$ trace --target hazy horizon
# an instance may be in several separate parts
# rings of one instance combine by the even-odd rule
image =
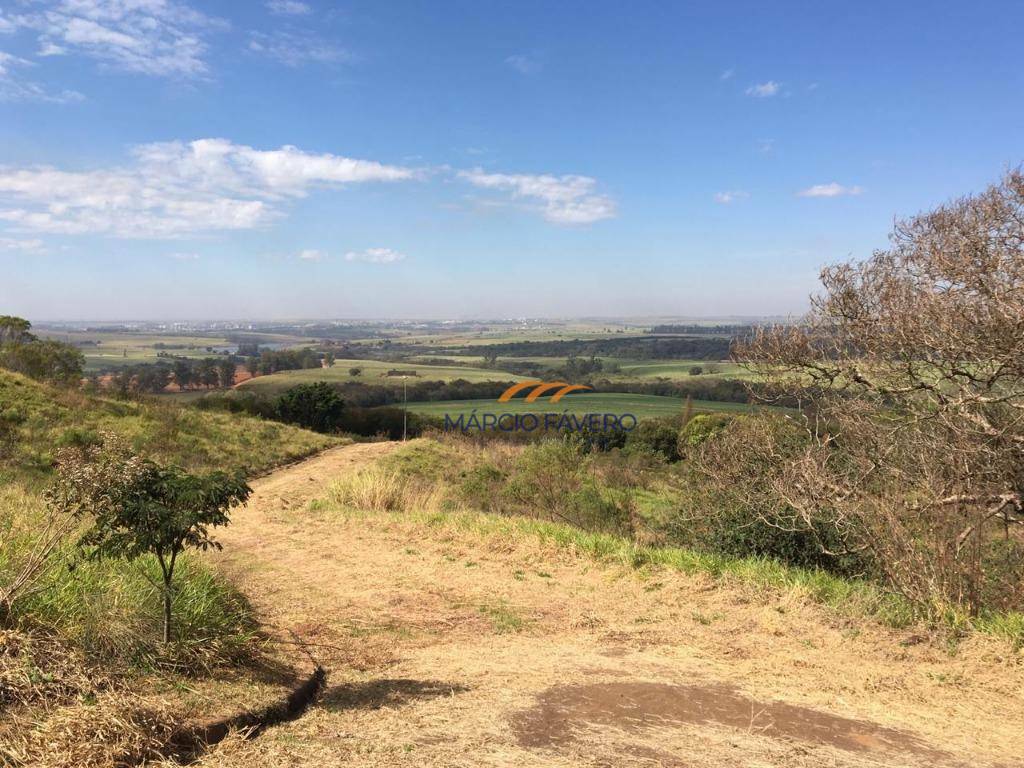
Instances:
[[[65,325],[89,323],[104,324],[166,325],[183,324],[309,324],[327,323],[348,324],[387,324],[452,323],[506,324],[519,323],[542,324],[548,323],[597,322],[638,325],[684,323],[742,323],[771,320],[784,320],[793,317],[780,315],[714,315],[698,316],[676,315],[643,315],[621,316],[510,316],[506,317],[470,316],[401,317],[397,316],[355,317],[138,317],[49,317],[27,318],[37,325]]]

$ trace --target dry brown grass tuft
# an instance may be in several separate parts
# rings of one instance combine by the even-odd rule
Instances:
[[[434,512],[451,505],[447,501],[449,494],[443,483],[429,483],[407,478],[396,470],[375,465],[361,470],[338,481],[329,490],[329,500],[340,505],[368,511],[385,512],[412,509],[422,512]]]
[[[23,734],[16,764],[38,766],[42,768],[119,768],[139,765],[146,761],[161,760],[168,744],[181,727],[180,717],[164,706],[155,706],[133,694],[119,690],[104,693],[92,704],[77,703],[58,708],[43,721]]]
[[[5,630],[0,630],[0,708],[14,707],[46,703],[53,704],[66,702],[110,687],[111,680],[107,675],[86,668],[82,654],[47,634]]]
[[[106,671],[88,664],[81,652],[44,633],[3,630],[0,634],[0,710],[5,715],[0,723],[0,765],[52,768],[83,768],[136,765],[145,760],[157,759],[182,721],[167,708],[151,704],[128,690],[123,682]]]

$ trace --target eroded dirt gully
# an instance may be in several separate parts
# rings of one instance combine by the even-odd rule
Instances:
[[[205,766],[844,766],[1023,766],[1024,673],[1019,657],[1001,641],[972,637],[951,654],[944,644],[862,622],[843,620],[796,594],[776,595],[673,573],[641,573],[595,562],[529,539],[512,540],[404,519],[399,515],[353,515],[309,508],[334,480],[393,451],[395,444],[377,443],[340,447],[256,481],[254,497],[225,534],[219,563],[236,577],[274,633],[311,642],[330,675],[321,701],[298,720],[268,729],[256,740],[227,739],[199,760]]]

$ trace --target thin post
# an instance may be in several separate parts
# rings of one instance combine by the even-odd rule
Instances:
[[[407,376],[403,376],[403,442],[407,440]]]

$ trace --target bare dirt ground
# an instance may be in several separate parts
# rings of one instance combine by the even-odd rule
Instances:
[[[362,444],[338,448],[258,480],[253,498],[226,533],[220,563],[237,578],[275,635],[305,640],[328,669],[327,692],[304,716],[247,740],[231,737],[199,759],[202,766],[527,766],[1019,766],[1024,754],[1024,663],[1005,642],[975,636],[953,647],[916,629],[899,631],[841,618],[795,594],[765,594],[700,577],[600,564],[530,539],[502,539],[382,514],[346,515],[309,506],[338,477],[387,453],[393,444]],[[304,672],[312,666],[291,646],[284,646]]]

